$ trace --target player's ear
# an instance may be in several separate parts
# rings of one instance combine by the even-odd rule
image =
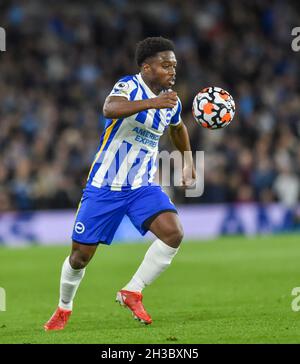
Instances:
[[[145,73],[149,73],[151,68],[149,64],[145,63],[143,63],[142,67],[142,71]]]

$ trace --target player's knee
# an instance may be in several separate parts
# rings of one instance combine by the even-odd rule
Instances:
[[[73,269],[82,269],[86,267],[90,259],[89,255],[87,254],[85,254],[79,251],[76,251],[72,253],[70,257],[70,264]]]
[[[183,239],[184,234],[183,230],[181,226],[175,226],[170,232],[169,230],[168,236],[166,240],[166,243],[172,247],[177,248],[178,248],[180,244]]]
[[[178,245],[179,246],[183,239],[184,234],[183,229],[181,226],[179,226],[176,232],[175,236],[175,240]]]

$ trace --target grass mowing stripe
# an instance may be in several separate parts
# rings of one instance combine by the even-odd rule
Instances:
[[[128,281],[139,265],[147,248],[146,244],[115,244],[109,247],[101,246],[95,257],[88,267],[86,275],[78,291],[74,306],[74,311],[66,329],[61,332],[43,332],[42,325],[48,319],[56,307],[58,300],[59,282],[61,265],[69,251],[69,247],[58,247],[0,248],[0,286],[5,288],[7,296],[7,312],[0,312],[0,343],[265,343],[300,343],[300,312],[293,312],[291,308],[292,297],[291,292],[294,287],[300,286],[299,260],[300,250],[299,238],[295,235],[279,235],[270,237],[260,237],[251,239],[243,237],[228,237],[202,244],[191,242],[184,243],[169,269],[155,282],[144,290],[144,302],[154,321],[152,325],[146,327],[133,320],[129,311],[120,307],[114,302],[116,291]]]

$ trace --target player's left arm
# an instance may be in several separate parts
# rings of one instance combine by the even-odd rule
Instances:
[[[190,186],[194,184],[196,178],[196,174],[195,167],[193,161],[189,135],[186,127],[182,120],[179,124],[175,125],[170,124],[169,132],[171,140],[176,148],[180,151],[184,158],[183,179],[183,185]],[[190,153],[183,153],[188,152]]]

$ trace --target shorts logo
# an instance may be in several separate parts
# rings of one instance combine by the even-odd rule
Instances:
[[[75,226],[75,229],[76,233],[81,234],[85,231],[85,227],[83,223],[79,222],[77,222]]]

